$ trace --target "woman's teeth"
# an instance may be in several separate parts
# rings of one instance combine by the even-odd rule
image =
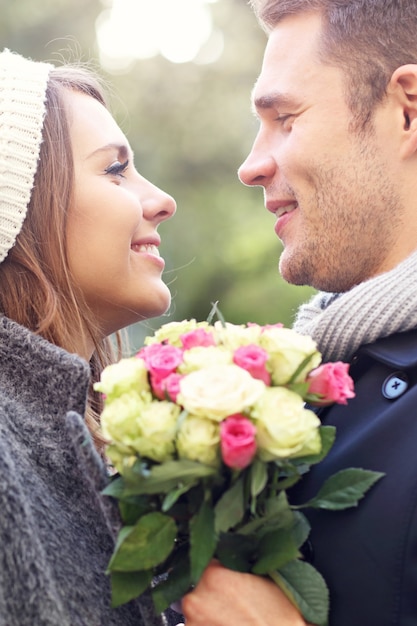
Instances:
[[[133,244],[131,247],[134,252],[151,254],[155,256],[160,256],[159,251],[157,246],[153,244]]]

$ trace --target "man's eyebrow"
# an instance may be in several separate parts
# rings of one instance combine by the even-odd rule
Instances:
[[[133,159],[133,155],[125,144],[110,143],[105,145],[98,148],[88,155],[87,159],[91,158],[101,153],[109,152],[113,151],[114,152],[116,151],[120,158],[125,160],[129,158],[130,154]]]
[[[253,99],[253,107],[254,112],[261,110],[275,109],[284,108],[288,106],[294,106],[295,102],[293,98],[286,94],[278,92],[267,94],[257,97]]]

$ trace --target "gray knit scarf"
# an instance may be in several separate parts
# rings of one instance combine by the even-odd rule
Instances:
[[[377,276],[358,285],[347,292],[338,294],[334,293],[319,292],[307,303],[301,306],[298,312],[294,326],[295,331],[311,336],[316,342],[323,357],[323,361],[349,361],[360,346],[393,334],[417,328],[417,250],[415,252],[390,271]]]

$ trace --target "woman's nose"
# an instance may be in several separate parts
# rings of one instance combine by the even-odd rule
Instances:
[[[142,202],[144,216],[148,219],[159,223],[168,219],[174,215],[176,211],[176,202],[172,196],[150,183],[150,187],[151,187],[147,196]]]

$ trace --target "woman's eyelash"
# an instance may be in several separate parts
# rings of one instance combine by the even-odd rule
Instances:
[[[129,164],[128,160],[126,160],[123,164],[118,161],[115,162],[104,170],[106,174],[122,176]]]

